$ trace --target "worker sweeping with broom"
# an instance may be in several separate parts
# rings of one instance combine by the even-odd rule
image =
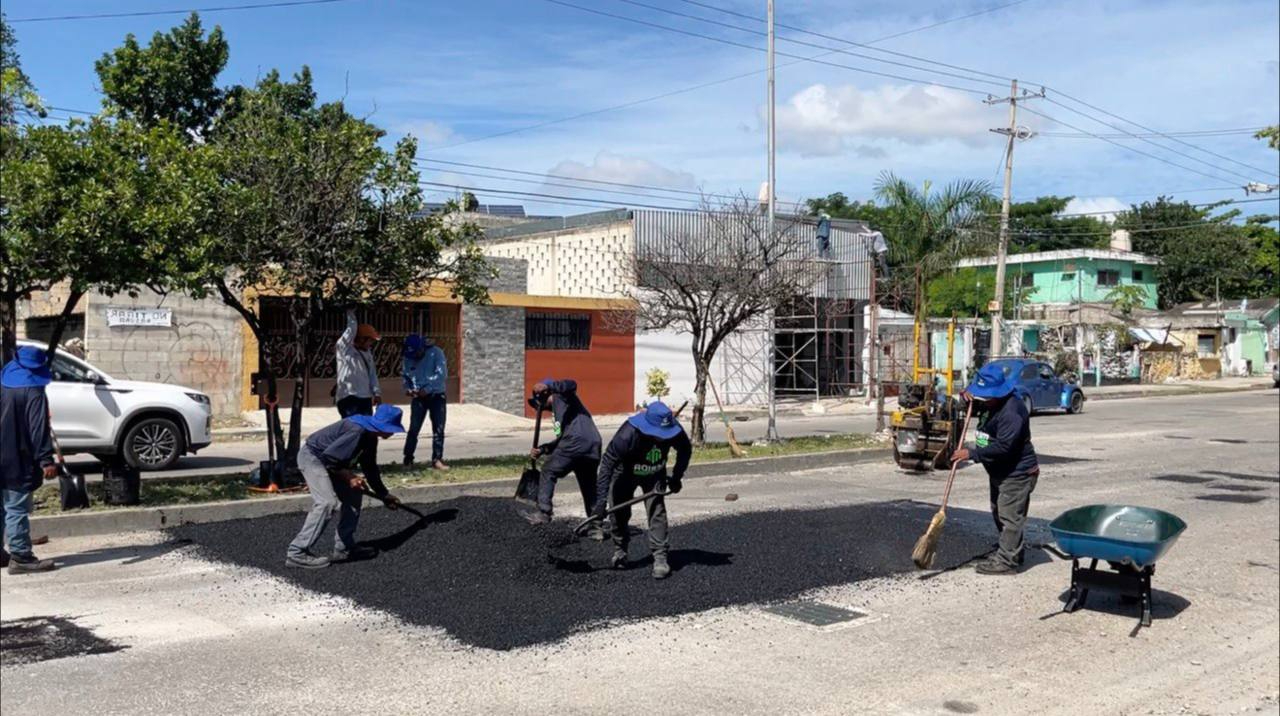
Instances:
[[[953,466],[969,460],[983,464],[989,477],[991,512],[998,531],[998,548],[993,556],[975,568],[978,573],[988,575],[1015,575],[1024,560],[1023,539],[1031,495],[1037,483],[1039,472],[1038,459],[1031,440],[1030,417],[1023,400],[1015,394],[1015,376],[1007,375],[999,366],[988,364],[979,370],[974,380],[962,395],[971,402],[971,411],[979,417],[974,442],[966,444],[952,453]]]

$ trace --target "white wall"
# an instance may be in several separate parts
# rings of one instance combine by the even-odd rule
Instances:
[[[661,331],[637,331],[635,346],[635,402],[641,405],[648,397],[645,374],[656,366],[670,373],[668,382],[671,392],[666,400],[675,408],[685,400],[694,401],[696,375],[691,349],[692,337],[687,333],[665,330]],[[759,404],[765,402],[764,365],[764,346],[767,335],[762,331],[741,331],[730,336],[712,360],[711,374],[725,404]],[[736,357],[735,350],[752,351],[747,357],[754,365]],[[714,398],[708,390],[707,400],[708,406],[714,407]]]
[[[528,261],[527,291],[530,295],[605,298],[625,298],[632,282],[629,272],[634,246],[630,221],[607,224],[519,237],[482,244],[482,251],[489,256],[523,259]]]

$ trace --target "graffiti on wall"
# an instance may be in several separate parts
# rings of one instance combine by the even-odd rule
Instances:
[[[121,377],[128,379],[182,384],[215,393],[237,388],[233,379],[239,359],[238,342],[231,339],[226,330],[221,330],[208,321],[175,322],[170,328],[141,327],[115,328],[112,333],[122,333],[121,349],[123,353],[119,372]],[[149,357],[144,360],[132,359],[143,352]]]

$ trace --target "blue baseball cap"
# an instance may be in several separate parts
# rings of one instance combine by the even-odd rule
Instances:
[[[627,420],[631,425],[646,435],[663,440],[667,440],[673,438],[683,430],[669,406],[661,401],[653,401],[645,409]]]
[[[372,416],[364,415],[353,415],[347,418],[367,430],[382,433],[398,433],[405,432],[402,422],[403,411],[399,407],[385,404],[379,405]]]
[[[974,397],[988,399],[996,399],[1003,398],[1015,392],[1016,388],[1016,377],[1011,370],[1008,375],[999,365],[988,363],[979,370],[974,379],[967,388],[967,392]]]
[[[403,355],[413,358],[419,358],[424,355],[427,347],[427,342],[421,334],[414,333],[406,337],[403,344]]]
[[[46,351],[32,346],[19,346],[13,359],[6,364],[0,374],[0,384],[7,388],[43,387],[47,385],[53,380],[48,366],[48,357]]]

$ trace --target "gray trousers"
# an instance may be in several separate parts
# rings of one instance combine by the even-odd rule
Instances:
[[[660,495],[645,500],[648,523],[648,540],[650,549],[653,554],[667,555],[669,549],[668,532],[668,521],[664,498]],[[611,488],[611,504],[618,504],[633,498],[638,487],[642,492],[651,492],[661,482],[665,481],[666,474],[639,476],[625,472],[614,483]],[[616,548],[626,551],[629,544],[629,522],[631,515],[631,507],[626,507],[613,513],[613,541]]]
[[[340,484],[332,478],[329,471],[310,449],[304,446],[298,453],[297,462],[314,501],[301,530],[288,547],[287,556],[296,556],[306,553],[315,554],[313,550],[326,528],[335,511],[340,512],[336,530],[335,549],[350,551],[356,546],[355,534],[361,510],[363,495],[344,483]]]
[[[1030,498],[1038,479],[1038,473],[1014,475],[989,479],[991,511],[999,536],[998,548],[994,559],[1010,566],[1017,566],[1022,563],[1024,556],[1024,531],[1029,511]]]

